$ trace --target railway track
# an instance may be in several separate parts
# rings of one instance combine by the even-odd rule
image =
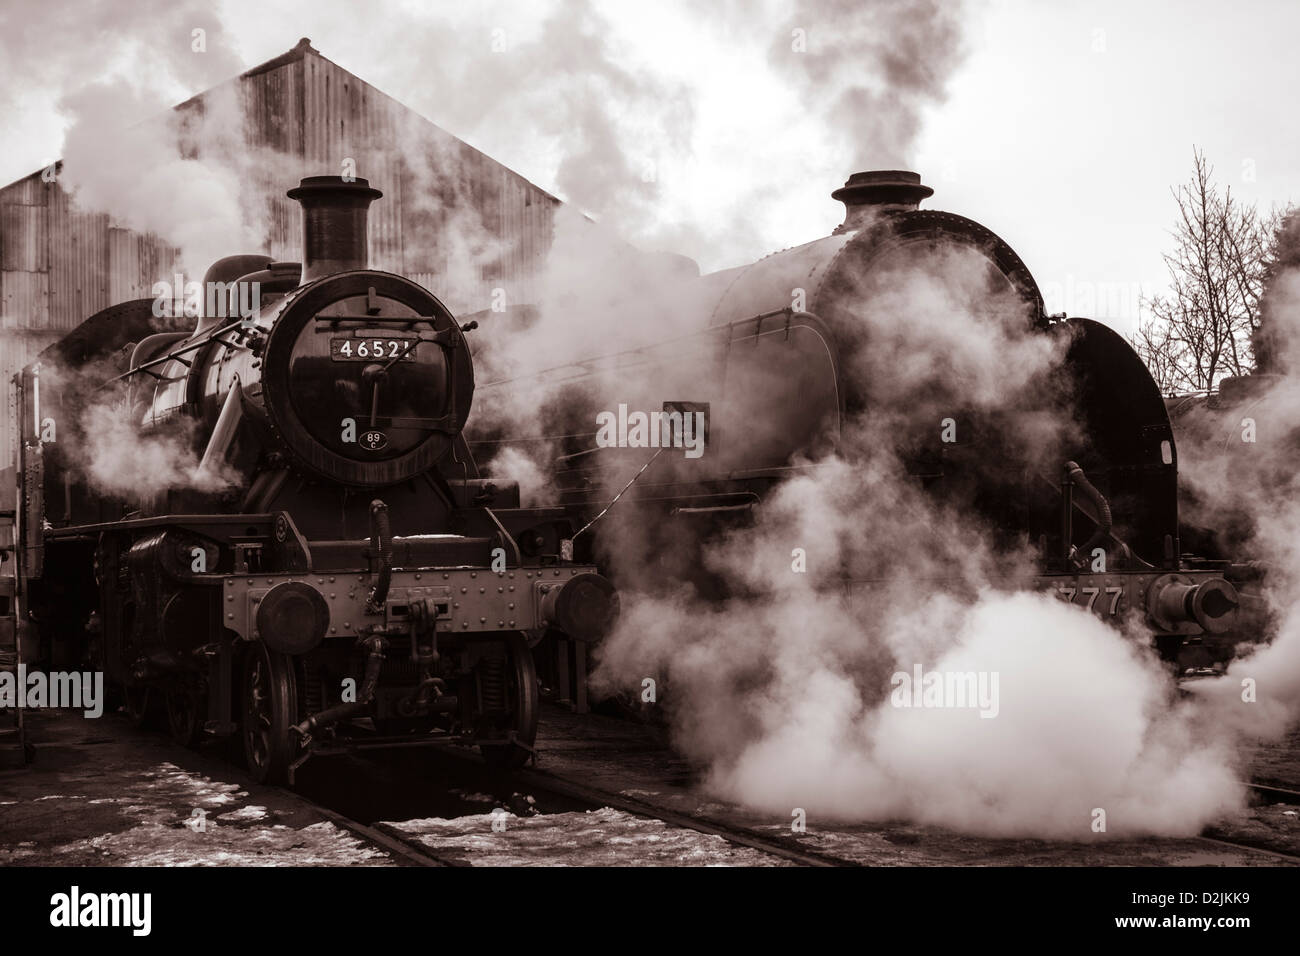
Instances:
[[[574,799],[583,799],[637,815],[655,818],[669,824],[720,836],[735,844],[756,849],[801,865],[821,867],[858,866],[863,864],[820,851],[797,847],[747,828],[737,827],[716,819],[678,813],[633,798],[592,787],[539,770],[525,770],[520,773],[521,782],[530,782],[538,789],[556,792]],[[1300,864],[1300,854],[1279,850],[1263,844],[1231,837],[1217,830],[1209,830],[1197,838],[1205,842],[1283,859],[1294,864]],[[1247,782],[1245,786],[1253,792],[1274,802],[1300,804],[1300,792],[1263,783]]]
[[[606,807],[643,818],[659,820],[667,825],[718,837],[735,846],[751,849],[800,866],[817,867],[855,867],[863,864],[827,852],[796,845],[786,840],[709,816],[683,813],[633,797],[590,785],[543,770],[525,769],[514,773],[511,778],[514,783],[533,792],[560,796],[596,809]],[[400,865],[435,866],[468,866],[473,864],[463,858],[442,853],[393,826],[384,823],[364,824],[313,803],[331,822],[388,851]],[[1210,828],[1194,839],[1212,846],[1267,856],[1293,865],[1300,864],[1300,854]],[[1300,791],[1254,781],[1243,783],[1251,792],[1271,802],[1300,805]],[[443,753],[469,763],[481,763],[477,755],[456,747],[447,747]]]
[[[748,828],[735,826],[716,819],[681,813],[620,794],[586,785],[539,770],[525,770],[518,773],[520,781],[541,790],[644,817],[657,819],[669,825],[720,837],[735,845],[750,848],[800,865],[816,867],[840,867],[859,866],[855,862],[820,851],[798,847]]]
[[[759,851],[773,857],[800,865],[814,867],[852,867],[860,864],[823,852],[794,846],[775,838],[747,828],[735,826],[719,820],[688,815],[609,791],[588,786],[540,770],[515,771],[511,778],[514,783],[537,792],[555,795],[586,805],[591,809],[606,807],[645,818],[658,820],[668,825],[719,837],[733,845]],[[308,800],[312,807],[337,827],[345,829],[391,854],[400,866],[472,866],[463,858],[440,852],[417,839],[386,823],[362,823],[291,790],[279,788],[287,795]],[[444,752],[469,762],[479,763],[477,756],[448,747]]]
[[[635,816],[721,838],[733,846],[742,847],[800,866],[819,867],[861,866],[860,862],[799,844],[797,839],[758,831],[711,815],[681,812],[636,797],[584,783],[569,776],[544,769],[530,768],[509,774],[509,785],[534,793],[550,795],[586,809],[606,807]],[[272,787],[297,803],[306,805],[333,825],[386,852],[400,866],[472,866],[461,850],[448,851],[429,846],[415,836],[362,812],[369,823],[354,819],[357,809],[331,801],[325,801],[299,791]],[[1211,846],[1267,856],[1293,865],[1300,864],[1300,853],[1218,828],[1210,828],[1194,839]],[[1271,780],[1250,780],[1241,783],[1262,802],[1300,805],[1300,790],[1282,786]],[[435,750],[457,762],[484,772],[488,767],[477,753],[451,744]],[[230,764],[213,756],[190,752],[200,768],[211,776],[219,776]],[[380,769],[386,785],[400,789],[406,781],[404,771],[396,770],[390,778]],[[390,807],[387,812],[404,814],[412,809]],[[411,803],[424,806],[417,793]]]
[[[312,807],[337,827],[346,830],[391,854],[399,865],[433,867],[465,867],[471,865],[463,859],[440,854],[426,845],[402,833],[395,828],[383,823],[370,825],[359,822],[312,801]]]
[[[1273,856],[1294,864],[1300,864],[1300,853],[1277,849],[1263,842],[1246,839],[1231,835],[1218,828],[1209,828],[1197,838],[1202,841],[1219,846],[1225,846]],[[1292,805],[1300,805],[1300,790],[1277,786],[1269,782],[1244,781],[1243,785],[1252,793],[1268,802]]]
[[[1249,781],[1244,784],[1249,790],[1259,796],[1277,803],[1284,803],[1292,805],[1300,805],[1300,790],[1280,787],[1270,783]]]

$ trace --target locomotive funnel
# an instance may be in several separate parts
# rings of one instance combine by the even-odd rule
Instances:
[[[303,179],[298,187],[288,191],[288,197],[296,200],[302,205],[304,230],[302,284],[308,283],[327,274],[368,268],[368,204],[382,196],[382,192],[369,186],[368,180],[358,178],[350,182],[339,176],[314,176]]]
[[[922,184],[919,173],[902,170],[877,170],[853,173],[843,186],[832,193],[832,198],[843,202],[846,207],[846,219],[836,233],[859,228],[875,213],[883,211],[908,211],[917,209],[920,201],[933,195],[934,189]]]

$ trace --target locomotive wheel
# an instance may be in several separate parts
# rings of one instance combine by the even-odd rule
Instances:
[[[486,761],[493,766],[508,769],[521,768],[531,756],[539,719],[539,689],[534,659],[522,635],[512,633],[504,641],[507,657],[504,674],[507,715],[495,725],[501,736],[513,735],[513,741],[506,743],[479,743],[479,749]]]
[[[298,706],[298,687],[292,659],[285,655],[271,651],[259,640],[250,647],[244,658],[243,699],[241,734],[247,768],[256,783],[287,784],[289,767],[298,754],[297,740],[292,727],[297,722]]]
[[[203,736],[203,713],[204,697],[192,685],[185,684],[166,690],[165,699],[168,726],[172,739],[177,743],[190,748],[196,747]]]

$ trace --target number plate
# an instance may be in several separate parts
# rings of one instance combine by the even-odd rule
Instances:
[[[387,362],[396,359],[407,361],[414,359],[418,348],[413,339],[383,338],[330,338],[330,357],[332,361],[347,362]]]
[[[1099,582],[1095,579],[1086,579],[1085,583],[1077,581],[1071,584],[1060,584],[1055,587],[1056,596],[1065,602],[1083,606],[1087,609],[1103,616],[1115,617],[1126,610],[1123,587],[1105,580]]]

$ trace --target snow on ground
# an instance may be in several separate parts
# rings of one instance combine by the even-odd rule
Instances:
[[[450,819],[432,818],[389,823],[444,856],[457,856],[476,866],[763,866],[784,865],[785,861],[751,849],[732,845],[722,838],[607,808],[592,811],[558,813],[521,817],[500,810]]]
[[[262,805],[239,805],[251,795],[236,784],[218,781],[164,761],[138,773],[109,781],[103,774],[64,774],[69,793],[35,797],[30,804],[67,805],[62,818],[31,819],[32,829],[47,838],[0,846],[0,865],[211,866],[240,865],[283,866],[326,865],[392,865],[389,856],[326,820],[298,826],[280,821],[291,815],[272,811]]]

